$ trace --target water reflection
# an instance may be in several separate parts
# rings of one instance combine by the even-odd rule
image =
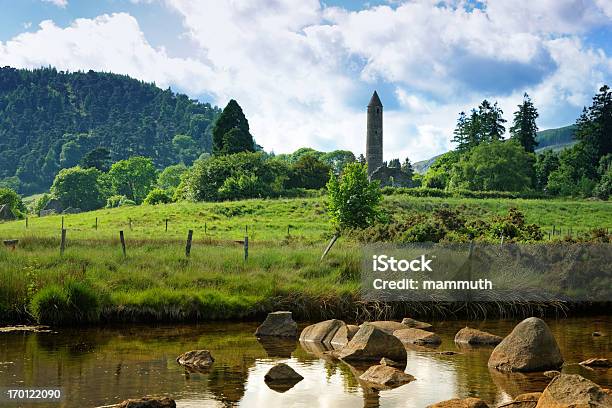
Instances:
[[[346,407],[422,407],[434,402],[455,397],[479,396],[494,406],[525,392],[541,391],[549,380],[541,374],[504,374],[487,368],[486,364],[492,348],[457,348],[453,342],[454,334],[467,323],[465,321],[434,322],[436,332],[444,340],[439,348],[409,346],[406,371],[417,380],[392,390],[377,391],[361,384],[358,378],[368,366],[348,365],[334,358],[323,346],[289,340],[267,339],[257,340],[253,335],[256,323],[214,323],[195,326],[131,326],[77,330],[62,330],[58,333],[6,333],[0,335],[0,386],[35,387],[62,387],[66,398],[59,406],[63,407],[108,405],[128,398],[154,394],[172,396],[180,407],[284,407],[288,406],[305,407],[323,406]],[[588,370],[574,363],[590,357],[611,357],[611,336],[591,337],[593,330],[612,333],[612,317],[548,321],[558,341],[567,363],[562,371],[580,374],[606,387],[612,386],[612,370]],[[264,374],[279,361],[288,364],[305,378],[282,394],[270,388],[264,383]],[[205,372],[189,372],[175,362],[175,357],[189,349],[210,349],[215,359],[213,366]],[[486,321],[469,325],[501,335],[506,335],[516,323],[511,321]],[[442,355],[439,351],[460,351],[460,354]],[[55,406],[37,403],[36,407]]]

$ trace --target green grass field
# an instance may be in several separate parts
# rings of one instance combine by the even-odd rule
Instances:
[[[0,239],[20,239],[16,251],[0,247],[0,320],[9,321],[35,320],[53,323],[81,323],[99,320],[124,321],[199,320],[254,317],[275,309],[292,309],[299,318],[307,319],[372,312],[359,303],[359,284],[360,252],[358,243],[342,238],[322,263],[319,258],[333,231],[328,221],[323,198],[306,199],[254,200],[220,203],[183,203],[155,206],[126,207],[64,216],[64,226],[67,230],[67,245],[64,255],[59,254],[62,216],[30,217],[27,230],[25,220],[0,224]],[[427,213],[441,206],[458,207],[474,216],[486,218],[515,206],[525,214],[528,222],[538,224],[546,230],[554,226],[576,231],[612,227],[612,211],[609,202],[571,201],[415,198],[389,195],[383,202],[384,210],[397,219],[416,212]],[[185,242],[189,228],[194,230],[194,241],[189,260],[185,255]],[[235,241],[242,240],[247,232],[250,244],[249,259],[245,263],[243,246]],[[119,230],[124,230],[127,243],[127,258],[123,257],[119,240]],[[167,233],[164,225],[169,220]]]

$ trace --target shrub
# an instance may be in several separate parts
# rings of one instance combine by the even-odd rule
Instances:
[[[7,204],[12,211],[15,216],[19,217],[26,212],[26,208],[21,198],[21,196],[11,189],[5,188],[0,188],[0,206],[6,204]]]
[[[133,206],[138,205],[134,201],[129,199],[125,196],[121,195],[116,195],[109,197],[107,200],[106,208],[115,208],[125,206]]]
[[[173,201],[170,193],[164,190],[159,188],[155,188],[149,192],[147,196],[144,201],[144,204],[149,205],[165,204],[169,203]]]
[[[339,178],[332,174],[327,185],[328,193],[328,211],[333,224],[335,225],[337,229],[364,228],[370,225],[375,221],[379,214],[379,207],[382,196],[378,182],[370,182],[368,179],[366,166],[356,162],[346,165],[343,173]]]
[[[426,222],[420,223],[408,228],[401,238],[401,242],[438,242],[444,238],[446,234],[445,228],[438,222],[431,220],[427,220]]]

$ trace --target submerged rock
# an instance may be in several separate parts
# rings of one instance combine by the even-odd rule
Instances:
[[[552,380],[543,392],[538,401],[537,408],[565,408],[612,407],[612,396],[603,391],[601,387],[593,382],[579,375],[561,374]]]
[[[376,365],[368,368],[363,374],[359,376],[359,380],[366,382],[374,388],[394,388],[415,380],[414,377],[396,368],[386,365]]]
[[[432,405],[427,406],[426,408],[489,408],[487,404],[482,400],[478,398],[470,398],[460,399],[456,398],[458,399],[453,399],[436,403]]]
[[[289,366],[283,363],[279,363],[271,368],[264,377],[264,380],[268,387],[278,392],[284,392],[290,389],[304,378]]]
[[[298,332],[297,323],[292,318],[292,313],[289,311],[276,311],[268,314],[266,319],[257,329],[255,333],[256,336],[268,336],[291,337],[297,337],[297,330]]]
[[[591,368],[608,368],[612,367],[612,361],[606,358],[591,358],[586,360],[579,363],[580,365]]]
[[[188,367],[193,369],[200,370],[206,369],[210,367],[214,361],[214,359],[211,354],[208,350],[193,350],[182,354],[178,356],[176,360],[178,364]]]
[[[415,328],[423,330],[432,331],[434,327],[430,324],[425,322],[419,321],[415,319],[406,317],[401,322],[401,323],[410,328]]]
[[[457,332],[454,339],[455,343],[473,345],[496,345],[500,343],[503,339],[502,337],[483,331],[467,327],[465,327]]]
[[[118,408],[176,408],[176,404],[174,400],[166,397],[144,397],[137,399],[129,399],[124,401],[116,406]]]
[[[401,341],[397,338],[379,329],[374,324],[364,323],[347,345],[336,353],[337,357],[347,361],[379,361],[382,357],[386,357],[392,360],[400,362],[406,362],[407,358],[407,353]]]
[[[299,339],[302,342],[311,342],[327,344],[331,344],[332,341],[337,332],[343,327],[346,333],[346,325],[342,320],[332,319],[330,320],[324,321],[308,326],[302,330]]]
[[[598,331],[594,331],[592,334],[593,337],[601,337],[603,334],[602,333]]]
[[[502,342],[496,346],[491,355],[488,362],[488,366],[502,371],[516,371],[523,372],[540,371],[559,368],[564,361],[555,339],[545,322],[539,318],[531,317],[520,322]]]
[[[437,345],[441,343],[441,338],[434,333],[427,331],[419,329],[413,328],[407,328],[394,331],[392,335],[396,337],[403,343],[422,345],[424,344],[433,345]]]

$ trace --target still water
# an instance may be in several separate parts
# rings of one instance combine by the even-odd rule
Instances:
[[[436,348],[415,347],[408,350],[407,371],[417,380],[393,390],[376,391],[362,387],[356,379],[365,367],[352,367],[323,355],[317,350],[302,345],[298,342],[271,340],[260,342],[253,335],[256,323],[210,323],[198,325],[164,326],[120,326],[80,329],[62,329],[57,333],[0,333],[0,387],[27,387],[61,388],[64,395],[62,403],[46,404],[42,403],[30,404],[0,402],[0,407],[99,407],[113,404],[129,398],[147,395],[166,395],[175,399],[179,407],[367,407],[424,407],[431,403],[456,397],[478,396],[494,406],[525,392],[541,391],[549,380],[541,374],[504,374],[487,369],[487,361],[492,348],[460,349],[453,342],[454,333],[466,325],[504,336],[510,332],[517,321],[503,320],[468,322],[455,320],[434,322],[435,331],[444,339],[442,345]],[[605,387],[612,387],[612,370],[589,370],[576,364],[590,357],[612,357],[612,315],[586,318],[547,319],[566,361],[563,372],[580,374]],[[273,390],[264,383],[264,376],[268,369],[278,362],[286,362],[305,379],[283,394]],[[208,373],[188,373],[174,361],[176,356],[191,349],[209,349],[216,361]],[[606,336],[592,337],[592,331],[602,331]],[[438,352],[451,350],[461,354],[445,355]]]

